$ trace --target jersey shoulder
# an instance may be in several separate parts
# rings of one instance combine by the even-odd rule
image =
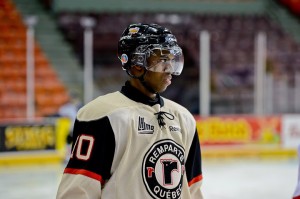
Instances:
[[[100,96],[88,103],[79,110],[77,115],[77,119],[84,121],[95,120],[103,117],[108,115],[112,112],[121,108],[124,108],[129,107],[133,105],[133,102],[124,96],[121,92],[117,91],[115,92]]]
[[[190,112],[188,109],[181,105],[169,99],[165,98],[163,98],[164,102],[166,107],[174,112],[179,114],[182,115],[188,119],[192,120],[193,121],[194,121],[194,117]]]

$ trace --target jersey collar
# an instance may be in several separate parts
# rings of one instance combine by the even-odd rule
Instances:
[[[162,108],[164,104],[164,102],[162,98],[159,94],[156,94],[156,98],[154,99],[150,98],[131,85],[129,81],[126,81],[125,85],[121,88],[121,93],[123,94],[127,97],[137,102],[139,102],[148,105],[153,106],[159,103]]]

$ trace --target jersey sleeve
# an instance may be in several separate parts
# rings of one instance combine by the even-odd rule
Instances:
[[[193,199],[203,199],[202,195],[200,187],[201,187],[202,181],[202,173],[201,152],[199,139],[198,134],[196,128],[195,132],[188,156],[186,163],[186,173],[188,184],[190,188],[190,193]]]
[[[73,142],[70,159],[64,171],[64,173],[58,189],[57,199],[63,199],[74,198],[78,199],[93,198],[100,198],[101,193],[101,189],[105,183],[111,176],[111,167],[114,155],[115,145],[115,140],[113,131],[108,116],[100,119],[91,121],[82,121],[76,120],[75,122],[73,136]]]

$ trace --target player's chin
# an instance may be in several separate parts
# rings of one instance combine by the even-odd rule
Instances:
[[[159,93],[161,93],[165,91],[170,84],[162,83],[157,90],[158,90]]]

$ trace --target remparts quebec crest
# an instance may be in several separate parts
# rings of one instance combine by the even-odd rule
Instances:
[[[142,172],[143,180],[149,194],[155,199],[178,199],[181,197],[182,185],[182,179],[185,171],[184,160],[184,149],[178,144],[172,140],[167,139],[156,142],[147,152],[143,160]]]

